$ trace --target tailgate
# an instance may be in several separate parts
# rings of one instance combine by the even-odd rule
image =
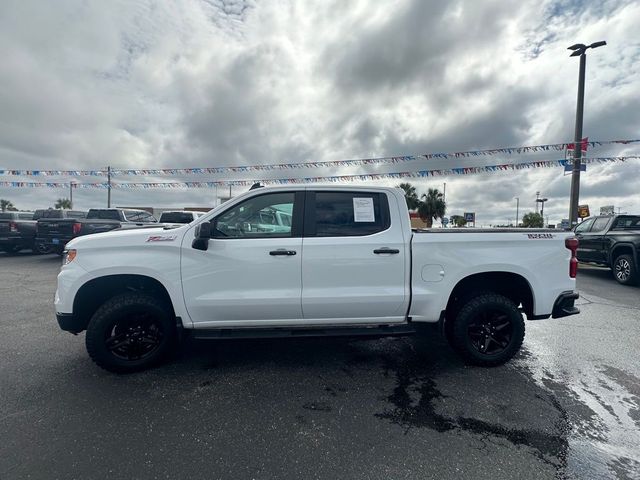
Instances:
[[[76,221],[73,219],[48,219],[44,220],[40,219],[37,224],[37,236],[62,237],[67,238],[73,236],[73,225]]]

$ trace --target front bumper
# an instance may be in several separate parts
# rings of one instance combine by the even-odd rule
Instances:
[[[575,301],[579,298],[579,293],[572,291],[568,291],[562,293],[556,300],[552,312],[552,318],[560,318],[580,313],[580,310],[574,305]]]

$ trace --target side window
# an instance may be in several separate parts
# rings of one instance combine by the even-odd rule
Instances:
[[[261,238],[292,237],[291,219],[293,214],[295,193],[291,192],[265,194],[251,198],[235,206],[223,213],[215,219],[213,238]]]
[[[321,237],[348,236],[358,236],[369,235],[383,231],[389,228],[389,210],[386,195],[378,193],[332,192],[326,192],[318,191],[315,196],[315,236]],[[309,236],[313,236],[314,232],[310,231]]]
[[[616,221],[616,223],[612,229],[618,230],[633,229],[640,229],[640,217],[619,217]]]
[[[154,216],[147,212],[141,212],[142,220],[144,222],[154,223],[158,221],[157,220]]]
[[[584,233],[588,231],[591,226],[594,222],[594,219],[591,219],[584,221],[578,225],[575,229],[576,234],[577,233]]]
[[[32,220],[33,218],[33,213],[18,213],[18,218],[21,220]]]
[[[604,230],[608,224],[610,220],[610,217],[600,217],[595,220],[593,226],[591,230],[591,232],[599,232]]]

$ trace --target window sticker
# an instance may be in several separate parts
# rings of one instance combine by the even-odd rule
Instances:
[[[373,198],[369,197],[365,198],[355,198],[354,196],[353,200],[354,218],[354,222],[375,222],[375,216],[374,211]]]

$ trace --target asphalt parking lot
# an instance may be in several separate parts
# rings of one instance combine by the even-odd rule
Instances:
[[[581,315],[565,319],[528,322],[524,349],[514,361],[502,367],[486,369],[464,366],[442,341],[436,338],[414,337],[371,340],[312,339],[186,343],[174,361],[150,371],[120,377],[95,367],[85,352],[83,334],[75,337],[58,329],[51,304],[60,260],[57,256],[0,255],[0,479],[185,478],[338,478],[389,479],[468,478],[473,479],[640,478],[640,288],[619,286],[605,269],[580,266]]]

